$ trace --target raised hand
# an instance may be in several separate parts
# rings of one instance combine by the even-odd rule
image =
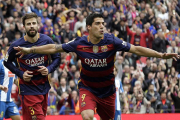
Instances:
[[[44,66],[37,66],[41,69],[38,70],[39,73],[40,71],[42,75],[48,75],[48,69]]]
[[[162,56],[163,59],[166,59],[173,58],[176,62],[178,58],[179,59],[180,56],[176,53],[164,53]]]
[[[17,46],[19,47],[14,47],[15,51],[16,50],[20,52],[16,53],[16,55],[21,55],[20,57],[21,59],[24,55],[29,54],[32,52],[30,50],[32,49],[23,47]]]
[[[32,71],[28,71],[28,70],[24,72],[23,76],[23,80],[27,82],[28,82],[32,79],[30,78],[34,76],[33,75],[29,75],[33,73]]]

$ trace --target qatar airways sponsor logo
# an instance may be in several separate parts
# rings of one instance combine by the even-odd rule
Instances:
[[[37,58],[30,59],[26,59],[25,62],[27,64],[31,66],[37,66],[43,64],[44,64],[44,60],[45,62],[44,57],[45,56]]]
[[[91,66],[89,67],[103,67],[107,66],[107,59],[106,58],[104,59],[91,59],[85,58],[84,62],[89,65]]]

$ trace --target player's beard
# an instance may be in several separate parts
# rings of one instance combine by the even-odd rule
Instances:
[[[37,32],[38,31],[34,29],[30,29],[28,32],[27,30],[27,34],[29,37],[33,37],[36,36]],[[35,32],[31,32],[31,30],[33,30]]]

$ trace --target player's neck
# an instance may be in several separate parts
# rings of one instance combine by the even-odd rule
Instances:
[[[31,37],[26,34],[25,37],[25,38],[28,42],[33,43],[37,41],[39,37],[39,33],[38,33],[33,37]]]
[[[89,35],[89,41],[93,44],[98,44],[101,40],[101,38],[98,38],[90,34]]]

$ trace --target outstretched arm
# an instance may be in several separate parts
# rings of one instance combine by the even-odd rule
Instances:
[[[19,47],[14,47],[14,49],[20,51],[16,54],[19,55],[21,55],[20,58],[24,56],[26,54],[34,53],[41,54],[52,54],[60,52],[64,52],[64,50],[62,48],[62,44],[48,44],[46,45],[40,46],[29,48],[21,47],[17,46]]]
[[[177,57],[179,60],[179,55],[175,53],[160,53],[151,49],[139,46],[135,46],[131,44],[131,47],[129,52],[134,53],[140,56],[150,57],[154,57],[166,59],[173,58],[175,61]]]

